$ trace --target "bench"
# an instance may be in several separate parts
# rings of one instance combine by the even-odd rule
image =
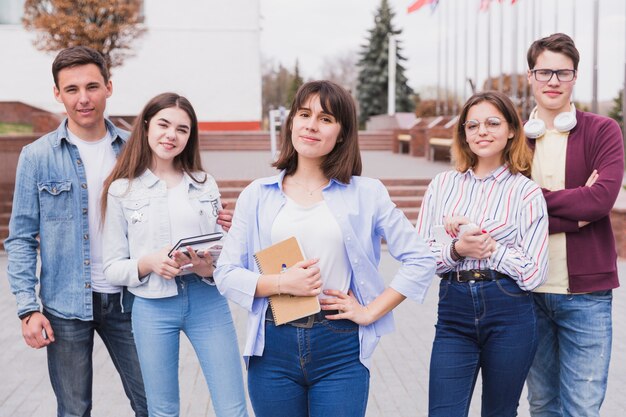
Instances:
[[[402,154],[406,153],[410,153],[410,149],[411,141],[412,138],[410,134],[399,134],[397,135],[398,147],[398,153]]]
[[[434,161],[435,157],[436,151],[440,150],[449,152],[447,154],[449,158],[451,147],[454,139],[448,138],[442,138],[434,137],[429,139],[429,145],[428,160]]]

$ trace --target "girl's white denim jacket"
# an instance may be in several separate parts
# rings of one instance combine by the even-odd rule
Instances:
[[[168,280],[155,273],[151,273],[143,277],[138,276],[138,259],[147,254],[172,246],[166,184],[147,169],[141,176],[133,180],[120,179],[113,182],[108,190],[106,215],[103,227],[103,252],[105,277],[110,284],[127,286],[130,292],[140,297],[149,298],[163,298],[177,295],[177,286],[175,280]],[[203,172],[198,172],[191,175],[201,182],[206,176],[206,181],[202,183],[196,181],[185,172],[183,181],[187,184],[189,201],[200,219],[199,235],[223,230],[217,223],[218,210],[222,208],[218,187],[213,177]]]

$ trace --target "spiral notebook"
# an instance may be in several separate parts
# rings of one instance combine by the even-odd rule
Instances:
[[[299,262],[305,259],[299,244],[295,237],[291,237],[264,249],[254,254],[254,257],[260,272],[264,274],[277,274]],[[269,297],[270,307],[272,310],[275,324],[279,325],[320,312],[320,305],[317,296],[294,296],[285,294],[279,295],[276,294]]]

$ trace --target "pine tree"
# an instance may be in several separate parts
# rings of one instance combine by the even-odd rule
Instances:
[[[402,31],[394,28],[392,22],[395,15],[391,9],[387,0],[382,0],[375,17],[375,26],[369,30],[369,37],[361,49],[358,65],[359,69],[357,93],[360,109],[360,121],[363,126],[370,116],[387,112],[388,62],[389,35],[400,35]],[[396,93],[396,110],[400,112],[412,111],[415,107],[411,96],[414,92],[407,84],[407,79],[404,73],[405,69],[401,63],[407,59],[401,55],[401,42],[397,42]]]
[[[609,112],[608,116],[616,121],[624,131],[624,124],[623,109],[622,105],[623,101],[622,96],[623,98],[623,90],[619,90],[618,94],[613,100],[613,106]]]

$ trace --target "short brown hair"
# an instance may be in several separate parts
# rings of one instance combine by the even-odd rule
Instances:
[[[56,57],[52,65],[52,72],[55,85],[58,89],[58,75],[61,70],[67,68],[90,64],[93,64],[97,66],[106,84],[109,80],[109,72],[107,68],[105,60],[101,53],[91,48],[84,46],[74,46],[61,50]]]
[[[458,171],[465,172],[469,169],[474,167],[478,161],[476,156],[471,150],[468,144],[464,126],[470,108],[483,102],[487,102],[495,106],[504,117],[510,130],[514,132],[514,137],[508,140],[502,155],[503,163],[507,164],[510,171],[514,174],[521,173],[527,177],[531,175],[532,157],[532,152],[527,143],[522,127],[522,122],[511,100],[505,95],[496,91],[488,91],[475,94],[469,98],[461,110],[458,121],[455,127],[452,149],[453,160]]]
[[[552,52],[564,54],[572,60],[574,68],[572,69],[577,70],[580,59],[579,51],[577,49],[571,37],[563,33],[556,33],[546,37],[539,39],[532,43],[527,53],[527,58],[529,69],[534,69],[538,56],[547,49]]]
[[[304,107],[311,96],[318,95],[323,111],[333,116],[341,128],[334,148],[323,160],[321,168],[327,178],[333,178],[348,184],[351,176],[361,174],[362,166],[358,141],[358,126],[355,103],[352,97],[345,89],[330,81],[321,80],[305,83],[299,88],[293,102],[288,116],[281,131],[282,144],[279,159],[271,166],[286,170],[287,175],[293,174],[297,170],[298,155],[292,143],[292,128],[293,120],[298,110]]]

